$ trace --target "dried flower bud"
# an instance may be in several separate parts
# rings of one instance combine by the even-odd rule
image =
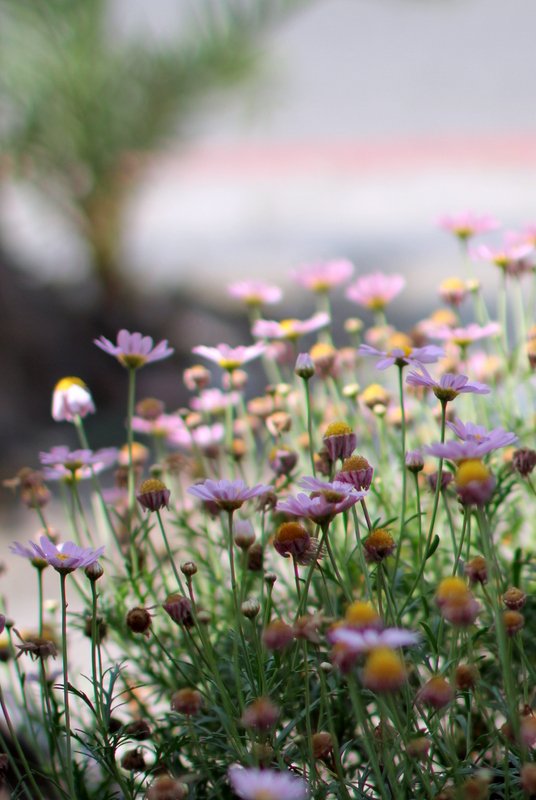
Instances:
[[[294,633],[293,628],[282,620],[278,619],[273,621],[267,625],[262,635],[262,639],[264,644],[267,649],[276,651],[285,649],[294,639]]]
[[[478,670],[475,666],[467,664],[461,664],[456,668],[455,675],[455,680],[457,688],[461,690],[466,690],[473,689],[478,679],[479,675]]]
[[[144,756],[142,752],[136,748],[126,752],[121,759],[121,767],[127,771],[138,772],[144,771],[146,767]]]
[[[478,583],[483,585],[487,583],[488,576],[486,560],[481,556],[476,556],[465,564],[465,573],[468,577],[471,584]]]
[[[323,436],[323,443],[327,450],[331,462],[335,462],[338,459],[344,460],[350,457],[355,449],[357,440],[356,436],[351,427],[345,422],[340,421],[329,424]]]
[[[150,724],[144,719],[136,719],[124,726],[124,732],[128,737],[138,741],[144,741],[152,737],[152,732]]]
[[[103,618],[97,615],[96,622],[96,641],[99,645],[105,638],[107,633],[107,625]],[[91,638],[93,634],[93,619],[91,615],[85,617],[84,628],[84,635],[89,638]]]
[[[291,557],[295,558],[298,563],[303,565],[310,564],[314,559],[318,548],[318,544],[317,540],[312,538],[306,529],[300,524],[296,522],[286,522],[280,525],[274,537],[273,543],[274,547],[279,554],[286,558]]]
[[[416,699],[417,703],[429,706],[437,710],[442,708],[449,704],[454,697],[454,691],[451,685],[445,679],[440,676],[434,676],[425,683],[418,692]]]
[[[524,607],[527,597],[525,593],[520,589],[516,587],[510,587],[503,595],[502,599],[504,604],[511,610],[519,610]]]
[[[185,561],[180,566],[181,572],[187,577],[192,577],[197,573],[198,569],[196,563],[192,561]]]
[[[167,597],[163,607],[166,612],[175,623],[183,626],[188,629],[194,626],[194,621],[192,611],[192,607],[190,599],[177,593],[173,593]]]
[[[241,720],[242,725],[248,729],[265,732],[270,730],[275,726],[280,715],[280,710],[269,698],[261,697],[252,702],[244,711]]]
[[[162,481],[156,478],[150,478],[142,483],[136,495],[138,501],[142,507],[150,512],[158,511],[169,506],[170,492]]]
[[[188,794],[188,789],[186,785],[168,776],[158,778],[147,791],[145,800],[185,800]]]
[[[536,795],[536,763],[527,763],[522,766],[520,772],[521,782],[521,786],[528,796]]]
[[[502,618],[505,629],[508,636],[512,636],[519,632],[523,628],[525,620],[523,616],[519,611],[508,609],[502,613]]]
[[[330,757],[333,750],[333,743],[331,735],[329,732],[321,731],[312,735],[312,750],[314,758],[317,759],[324,760]]]
[[[290,474],[296,465],[298,460],[298,453],[285,446],[279,445],[272,448],[268,456],[268,462],[270,467],[277,476],[285,475],[285,476]]]
[[[359,490],[367,490],[370,488],[374,471],[367,459],[362,456],[356,455],[345,459],[340,470],[335,476],[335,480],[352,485]]]
[[[199,691],[191,688],[184,688],[174,693],[171,700],[171,710],[178,712],[187,716],[194,716],[200,712],[202,705],[202,696]]]
[[[536,465],[536,451],[528,448],[521,448],[514,451],[512,461],[515,471],[523,477],[526,477],[532,473]]]
[[[259,613],[260,609],[260,602],[252,597],[241,604],[241,612],[246,618],[250,619],[254,619]]]
[[[135,411],[138,416],[147,421],[154,421],[165,412],[165,404],[160,400],[153,397],[141,399],[136,405]]]
[[[394,552],[396,545],[394,540],[389,531],[383,528],[379,528],[372,531],[363,543],[365,554],[365,558],[368,563],[379,563],[389,556]]]
[[[152,617],[147,609],[140,607],[135,607],[128,612],[126,619],[126,623],[129,629],[135,633],[143,633],[148,635],[148,631],[152,623]]]
[[[420,760],[424,760],[429,752],[431,745],[430,740],[424,736],[420,736],[409,741],[406,748],[406,751],[409,757]]]

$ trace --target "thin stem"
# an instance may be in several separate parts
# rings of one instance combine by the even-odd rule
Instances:
[[[127,436],[128,458],[128,514],[130,525],[135,512],[135,476],[133,456],[133,430],[132,423],[134,414],[135,406],[136,369],[131,367],[128,369],[128,383],[127,414]]]
[[[62,627],[62,658],[63,680],[64,709],[65,717],[66,747],[67,775],[68,786],[72,797],[76,796],[74,785],[73,766],[72,762],[71,741],[70,713],[69,702],[68,666],[67,645],[67,625],[66,572],[60,572],[61,607]]]
[[[313,476],[316,476],[316,472],[314,456],[315,449],[314,445],[313,436],[312,413],[312,408],[310,392],[309,379],[304,378],[303,381],[306,405],[308,440],[308,446],[312,472]]]

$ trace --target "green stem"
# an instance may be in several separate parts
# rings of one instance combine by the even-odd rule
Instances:
[[[407,489],[407,471],[405,463],[406,445],[406,425],[403,384],[403,364],[398,364],[398,378],[399,396],[401,416],[401,456],[400,465],[402,477],[402,498],[399,531],[399,540],[395,558],[394,571],[395,576],[398,569],[402,548],[402,544],[405,531],[406,499]]]
[[[312,472],[313,476],[316,477],[316,472],[314,456],[315,448],[313,438],[312,409],[310,392],[309,379],[304,378],[303,383],[306,402],[307,425],[308,437],[308,446]]]
[[[74,786],[73,765],[72,759],[69,696],[68,669],[67,640],[67,625],[66,572],[60,572],[61,608],[62,630],[62,653],[63,687],[65,722],[66,744],[67,780],[71,797],[76,797]]]
[[[130,525],[135,512],[135,475],[133,457],[133,443],[134,443],[132,422],[134,414],[135,406],[136,370],[135,368],[130,367],[128,371],[128,387],[127,410],[127,437],[128,459],[128,517]]]

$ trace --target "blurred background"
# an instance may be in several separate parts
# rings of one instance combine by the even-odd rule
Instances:
[[[354,261],[358,273],[378,269],[405,273],[409,284],[398,302],[399,324],[409,324],[434,303],[439,280],[462,270],[456,243],[435,225],[439,214],[469,209],[497,216],[507,229],[536,221],[536,129],[531,88],[536,72],[536,4],[529,0],[277,0],[0,0],[0,324],[2,477],[8,477],[24,463],[35,466],[39,449],[70,440],[71,431],[50,422],[49,407],[52,387],[63,375],[80,375],[90,386],[101,413],[90,422],[94,446],[122,443],[108,437],[125,397],[125,377],[116,363],[95,348],[91,340],[102,334],[112,337],[121,326],[171,340],[177,356],[140,374],[140,391],[162,397],[171,409],[185,402],[179,368],[191,363],[190,350],[194,344],[250,343],[249,331],[224,287],[233,279],[255,277],[277,282],[285,288],[285,300],[274,312],[275,317],[310,315],[314,303],[290,283],[289,271],[304,262],[342,256]],[[343,317],[356,310],[341,294],[336,310]],[[483,280],[491,268],[478,265]],[[1,504],[12,500],[4,490]]]

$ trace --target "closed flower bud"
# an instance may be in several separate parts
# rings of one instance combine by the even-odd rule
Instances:
[[[532,473],[536,465],[536,451],[528,448],[521,448],[514,451],[512,460],[512,464],[516,472],[523,477],[526,477]]]
[[[126,623],[129,629],[135,633],[143,633],[148,635],[148,631],[152,623],[152,617],[148,610],[140,607],[135,607],[128,612],[126,619]]]
[[[141,400],[136,404],[135,411],[138,416],[147,421],[154,421],[165,412],[165,406],[163,402],[157,398],[149,397]]]
[[[416,474],[422,470],[424,466],[424,460],[421,452],[417,450],[408,451],[405,456],[405,460],[406,468],[411,472]]]
[[[142,507],[150,512],[158,511],[169,506],[170,492],[162,481],[156,478],[150,478],[142,483],[136,495],[138,501]]]
[[[397,653],[390,648],[384,647],[380,647],[373,650],[368,656],[362,674],[362,681],[364,686],[372,691],[380,693],[393,691],[400,688],[406,682],[406,671],[403,662]]]
[[[372,531],[363,543],[365,554],[365,559],[370,563],[379,563],[389,556],[394,552],[396,546],[393,538],[387,529],[379,528]]]
[[[294,632],[292,627],[287,624],[282,620],[278,619],[268,624],[262,635],[262,639],[266,649],[275,651],[282,650],[288,646],[294,639]]]
[[[242,725],[248,729],[265,732],[270,730],[275,726],[280,715],[280,710],[269,698],[261,697],[252,702],[244,711],[241,720]]]
[[[181,572],[187,577],[192,577],[197,573],[198,569],[196,563],[192,561],[183,562],[180,566]]]
[[[452,473],[442,469],[441,478],[441,491],[445,490],[452,481],[453,477]],[[427,475],[428,485],[432,492],[436,491],[438,475],[438,472],[434,472]]]
[[[251,520],[246,520],[236,519],[234,523],[234,542],[241,550],[248,550],[255,541],[255,534]]]
[[[310,353],[317,375],[321,378],[327,378],[332,374],[337,355],[336,349],[330,344],[326,342],[318,342],[311,348]]]
[[[277,576],[275,573],[271,572],[266,572],[264,578],[265,583],[270,587],[274,587],[273,586],[277,580]]]
[[[282,433],[290,431],[292,424],[292,419],[289,413],[282,411],[277,411],[270,415],[266,420],[266,426],[270,434],[277,439]]]
[[[290,474],[296,465],[298,460],[298,455],[296,452],[285,446],[276,446],[271,449],[268,458],[268,462],[270,467],[277,476],[285,476]]]
[[[259,542],[255,542],[247,551],[247,568],[249,571],[258,572],[262,571],[263,567],[263,550],[262,546]]]
[[[96,561],[86,567],[84,571],[86,576],[90,581],[95,582],[101,578],[104,574],[104,570],[99,561]]]
[[[530,714],[530,715],[522,717],[520,724],[520,734],[521,740],[527,747],[533,747],[536,742],[536,718]]]
[[[502,618],[505,630],[508,636],[512,636],[519,632],[524,625],[524,617],[519,611],[508,609],[503,612]]]
[[[260,604],[258,600],[252,598],[245,601],[241,604],[241,612],[245,617],[249,619],[253,619],[259,614],[260,608]]]
[[[488,776],[486,774],[473,776],[465,780],[461,787],[461,796],[462,800],[486,800],[489,796],[489,786],[490,780]]]
[[[194,623],[192,612],[192,608],[190,599],[175,592],[167,597],[163,607],[166,612],[174,622],[187,628],[193,627]]]
[[[126,751],[121,760],[121,764],[122,768],[128,771],[140,772],[146,769],[146,765],[143,753],[137,749]]]
[[[520,589],[516,587],[510,587],[503,595],[502,599],[504,604],[511,610],[519,610],[524,607],[527,597],[525,593]]]
[[[297,358],[294,371],[297,376],[305,380],[308,380],[314,376],[315,372],[315,367],[311,356],[307,353],[300,353]]]
[[[191,688],[184,688],[174,693],[171,700],[171,710],[189,716],[194,716],[200,712],[202,705],[202,696],[199,691]]]
[[[96,621],[96,642],[100,644],[106,636],[107,632],[107,625],[101,616],[97,616]],[[93,619],[91,615],[89,615],[85,618],[84,629],[84,633],[86,637],[91,638],[93,634]]]

